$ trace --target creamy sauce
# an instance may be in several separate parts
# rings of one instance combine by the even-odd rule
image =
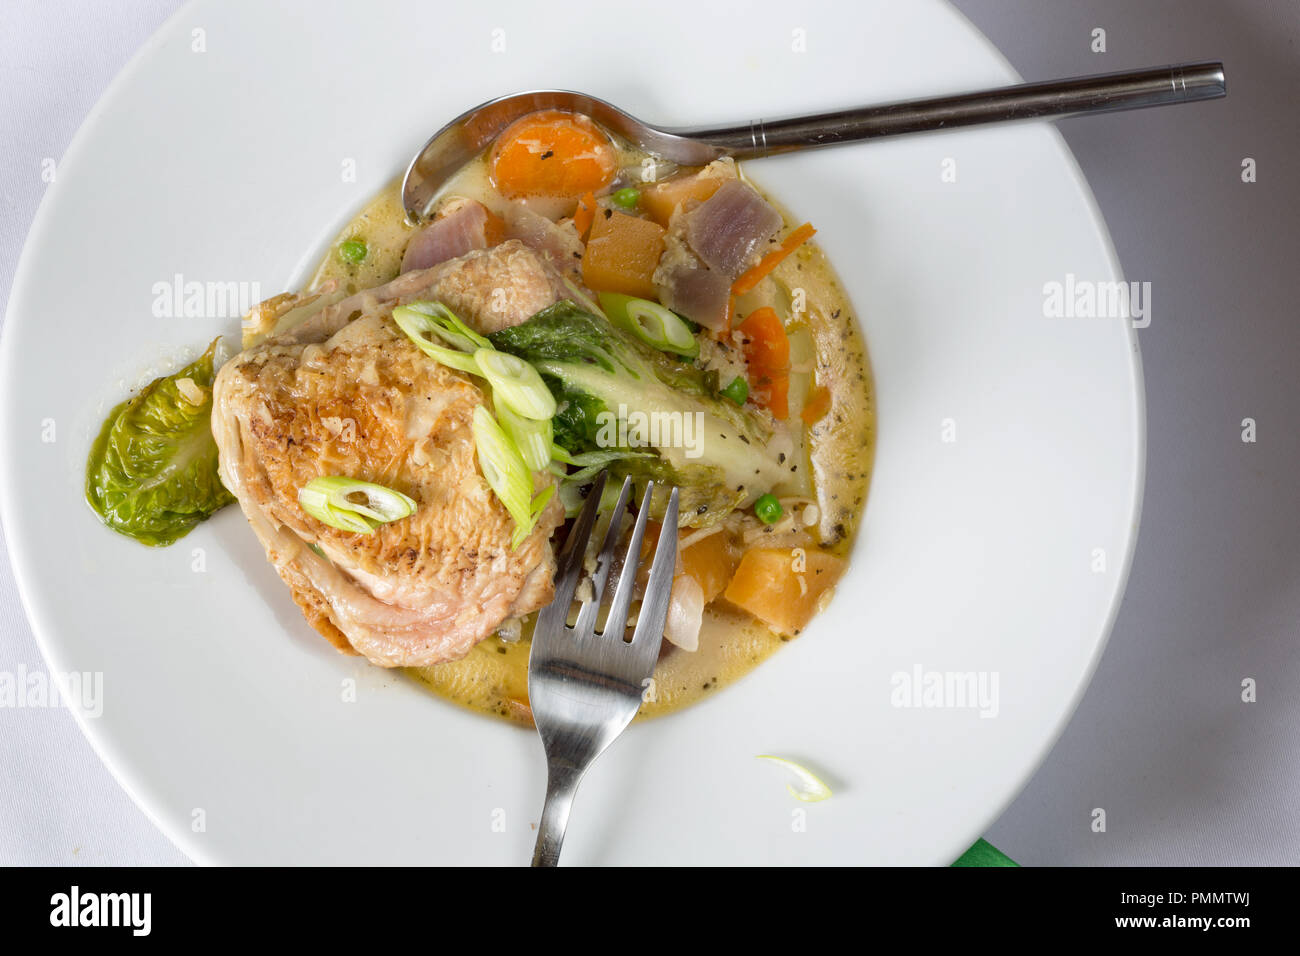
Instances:
[[[776,633],[749,616],[718,601],[706,608],[697,651],[687,652],[666,643],[655,669],[653,686],[649,688],[636,719],[647,719],[682,709],[748,673],[790,639]],[[531,626],[530,619],[520,640],[508,642],[495,635],[478,644],[461,660],[408,672],[435,693],[465,707],[525,723],[532,721],[527,708],[527,680],[530,643],[526,635]]]
[[[391,183],[377,196],[345,227],[331,244],[308,287],[314,290],[330,279],[338,280],[347,295],[389,282],[399,274],[404,251],[414,227],[406,218],[401,198],[400,181]],[[345,242],[359,239],[366,244],[366,257],[358,263],[349,262],[340,252]]]
[[[798,413],[815,384],[830,389],[831,410],[816,424],[803,429],[795,458],[809,464],[785,491],[814,500],[819,518],[809,530],[823,549],[846,556],[865,503],[875,447],[874,393],[866,348],[851,306],[822,251],[810,241],[776,267],[773,278],[737,301],[737,320],[765,304],[790,317],[787,328],[791,341],[790,421],[798,423]],[[638,719],[653,717],[684,708],[748,673],[790,638],[775,632],[720,598],[705,608],[698,650],[690,653],[666,643]],[[462,706],[525,723],[532,722],[527,705],[527,675],[532,615],[524,620],[520,638],[510,641],[494,635],[474,647],[465,659],[407,672],[434,692]],[[335,278],[351,292],[383,283],[397,276],[412,229],[403,212],[398,181],[379,194],[339,234],[313,278],[311,288]],[[503,202],[492,188],[482,159],[469,163],[440,193],[473,197],[497,212]],[[621,144],[623,171],[614,186],[640,183],[643,157]],[[367,257],[353,264],[340,255],[340,246],[352,238],[366,242]],[[791,307],[798,299],[805,302],[805,311],[795,316]],[[801,222],[782,211],[788,226]],[[571,210],[544,210],[554,216],[568,214]]]

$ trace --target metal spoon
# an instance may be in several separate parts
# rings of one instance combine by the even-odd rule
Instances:
[[[1225,97],[1226,84],[1222,62],[1203,62],[1010,86],[990,90],[721,127],[672,128],[649,125],[603,100],[583,93],[559,90],[540,90],[513,94],[483,103],[452,120],[432,137],[411,162],[403,182],[403,201],[408,216],[417,221],[424,217],[439,188],[451,174],[480,153],[513,121],[536,110],[556,109],[586,114],[599,124],[650,154],[681,165],[702,165],[722,156],[747,159],[886,136],[1014,120],[1111,112]]]

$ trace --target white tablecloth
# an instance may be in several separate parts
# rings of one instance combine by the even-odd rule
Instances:
[[[1295,652],[1300,615],[1300,442],[1300,331],[1292,282],[1300,259],[1300,184],[1294,166],[1300,151],[1300,3],[1287,0],[955,0],[1028,79],[1117,70],[1182,60],[1225,59],[1231,91],[1227,103],[1070,121],[1062,127],[1097,195],[1130,280],[1152,282],[1154,314],[1142,336],[1149,416],[1148,479],[1142,531],[1129,590],[1108,650],[1079,712],[1044,766],[988,834],[994,843],[1025,864],[1300,863],[1296,742],[1300,739],[1300,656]],[[42,159],[58,159],[106,85],[156,27],[179,5],[173,0],[7,0],[0,12],[0,292],[6,299],[19,252],[43,192]],[[4,708],[0,710],[0,864],[176,864],[185,860],[123,793],[61,708]],[[45,669],[13,585],[7,553],[0,551],[0,673]],[[1241,702],[1241,681],[1258,680],[1259,702]],[[1257,421],[1258,442],[1241,442],[1241,420]],[[1106,808],[1107,832],[1091,832],[1092,809]],[[1258,182],[1241,182],[1241,162],[1256,159]],[[1106,53],[1091,51],[1096,28],[1106,30]]]

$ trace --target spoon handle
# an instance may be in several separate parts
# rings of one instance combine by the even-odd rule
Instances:
[[[719,147],[739,160],[894,135],[1024,119],[1120,111],[1225,97],[1226,81],[1221,61],[1173,65],[1150,69],[1032,83],[975,92],[773,120],[756,120],[748,124],[719,128],[674,129],[670,132]]]

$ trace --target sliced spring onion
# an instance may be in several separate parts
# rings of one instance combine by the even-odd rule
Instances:
[[[476,350],[473,357],[480,371],[493,387],[495,396],[517,414],[535,420],[549,420],[555,415],[557,408],[555,399],[533,366],[521,359],[508,353],[498,351],[490,346]]]
[[[517,414],[499,394],[494,392],[494,402],[497,419],[505,432],[515,444],[528,468],[533,471],[546,469],[550,463],[553,444],[552,419],[533,419]]]
[[[549,485],[533,497],[530,507],[530,521],[526,528],[517,524],[515,531],[512,537],[512,548],[517,548],[532,530],[537,520],[555,493],[555,485]]]
[[[737,405],[743,405],[748,397],[749,389],[748,384],[744,378],[740,376],[736,376],[725,388],[721,389],[719,394],[727,398]]]
[[[761,753],[757,758],[771,761],[785,768],[795,776],[798,787],[794,784],[787,784],[787,788],[796,799],[805,802],[818,802],[828,799],[832,794],[830,787],[823,781],[806,768],[785,758]]]
[[[692,358],[699,354],[699,343],[683,319],[659,303],[622,294],[603,292],[599,294],[600,303],[611,323],[629,332],[645,343],[657,349]]]
[[[490,412],[483,406],[477,406],[474,413],[472,429],[480,465],[487,482],[517,524],[511,548],[517,546],[531,531],[540,509],[535,513],[531,473],[517,448]]]
[[[393,310],[392,317],[398,326],[425,355],[453,369],[477,375],[481,373],[473,355],[460,348],[448,348],[430,341],[429,335],[434,334],[445,341],[455,335],[459,341],[459,335],[454,329],[450,333],[438,318],[409,306],[399,306]]]
[[[299,490],[298,499],[300,506],[307,514],[332,527],[355,533],[370,534],[379,526],[409,516],[419,507],[414,500],[401,493],[378,484],[340,476],[315,478]]]
[[[472,352],[479,348],[491,347],[489,340],[472,329],[441,301],[421,300],[408,303],[406,307],[435,319],[440,334],[449,344],[463,351]]]

